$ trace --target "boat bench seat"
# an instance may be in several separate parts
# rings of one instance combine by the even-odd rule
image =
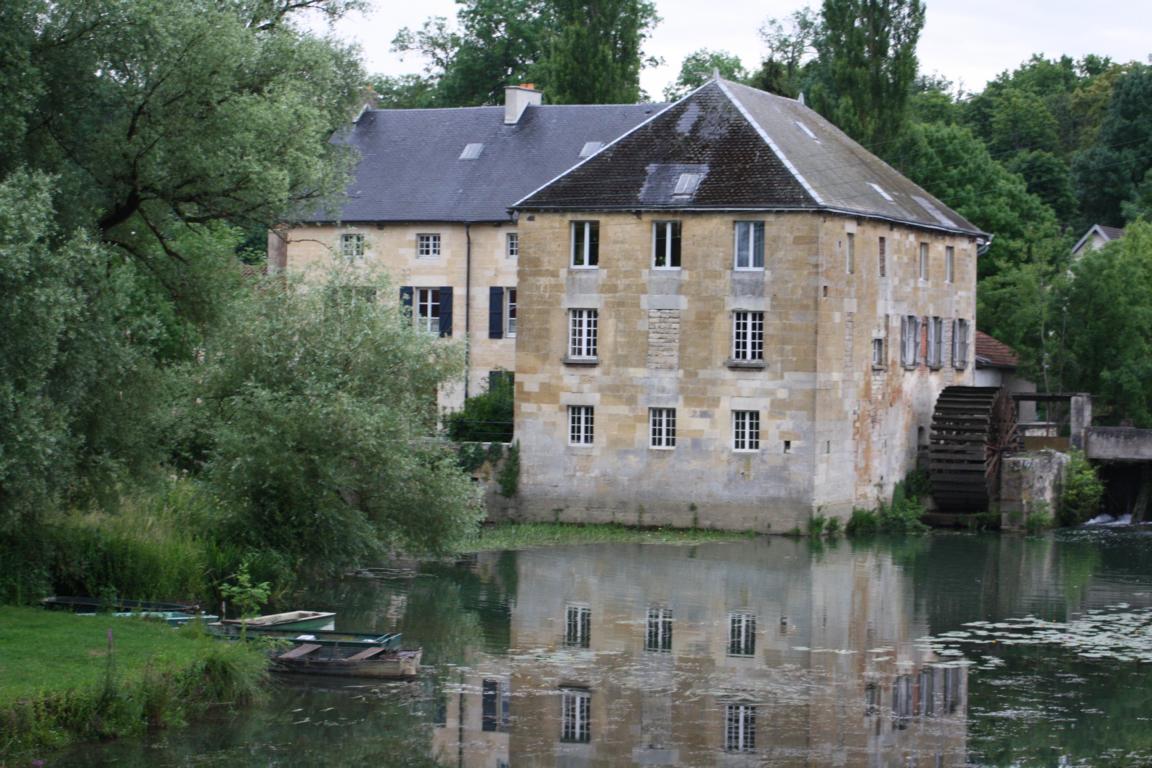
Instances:
[[[308,655],[318,650],[323,646],[316,644],[305,643],[291,650],[286,652],[277,658],[287,660],[299,658]]]
[[[376,646],[359,652],[352,656],[348,657],[347,661],[363,661],[371,659],[385,652],[386,648],[382,646]]]

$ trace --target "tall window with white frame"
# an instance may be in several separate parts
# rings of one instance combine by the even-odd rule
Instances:
[[[681,268],[681,221],[654,221],[653,226],[653,269],[677,270]]]
[[[753,613],[742,611],[729,613],[729,632],[728,655],[733,656],[751,656],[755,655],[756,618]]]
[[[482,731],[489,732],[508,732],[510,723],[510,695],[509,684],[506,680],[492,679],[483,679],[482,684]]]
[[[846,261],[845,266],[847,274],[854,274],[855,270],[855,233],[846,233]]]
[[[417,236],[417,258],[435,258],[441,256],[441,235],[438,233],[419,233]]]
[[[729,703],[725,705],[725,752],[750,752],[756,749],[756,706],[751,704]]]
[[[736,221],[735,225],[734,266],[735,270],[764,270],[764,221]]]
[[[590,741],[590,703],[591,693],[586,689],[564,688],[561,693],[562,711],[562,720],[561,741],[571,743],[586,743]]]
[[[570,359],[594,361],[597,357],[598,309],[570,309],[569,314],[569,334],[568,355]]]
[[[937,369],[942,367],[943,353],[943,318],[933,316],[928,319],[927,360],[927,365],[931,368]]]
[[[569,424],[569,445],[592,445],[594,441],[594,407],[585,405],[568,406]]]
[[[517,289],[513,287],[505,288],[505,338],[514,338],[517,334]]]
[[[566,607],[565,620],[565,645],[572,647],[586,648],[590,647],[590,608],[586,606],[570,605]]]
[[[645,645],[645,651],[670,653],[672,649],[673,614],[671,608],[661,607],[649,607],[647,614]]]
[[[762,362],[764,358],[764,313],[756,311],[733,311],[732,360],[743,362]]]
[[[953,367],[959,370],[967,369],[968,361],[969,339],[969,321],[962,319],[956,319],[953,323],[952,352]]]
[[[676,445],[676,408],[649,408],[650,420],[650,447],[656,449],[673,449]]]
[[[435,288],[416,288],[416,311],[414,319],[417,328],[429,333],[439,334],[441,309],[440,304],[440,291]]]
[[[732,415],[733,441],[733,450],[739,452],[754,452],[760,449],[760,412],[753,410],[733,410]]]
[[[886,277],[887,271],[887,246],[886,238],[882,236],[878,238],[878,276],[882,278]]]
[[[953,246],[945,246],[945,281],[950,284],[954,282],[955,262],[955,250]]]
[[[517,258],[519,254],[519,236],[517,232],[511,232],[506,234],[506,258]]]
[[[357,263],[363,260],[365,252],[365,238],[364,234],[350,233],[341,234],[340,241],[340,250],[342,259],[348,263]]]
[[[902,330],[901,364],[906,368],[913,368],[917,366],[919,355],[920,331],[920,317],[913,315],[902,316],[901,326]]]
[[[598,268],[599,221],[572,221],[571,226],[571,256],[570,265],[574,268]]]
[[[929,244],[922,241],[919,245],[919,280],[925,282],[929,280]]]

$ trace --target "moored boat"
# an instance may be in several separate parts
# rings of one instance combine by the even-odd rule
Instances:
[[[221,623],[228,626],[245,627],[250,630],[257,629],[273,628],[291,630],[334,630],[336,613],[332,612],[308,611],[292,611],[281,613],[241,619],[224,619]]]
[[[86,596],[54,596],[41,599],[41,605],[47,609],[62,610],[70,610],[77,613],[92,613],[106,611],[125,613],[177,612],[194,615],[200,613],[200,606],[194,603],[134,600],[115,597],[110,599]]]
[[[392,649],[382,645],[371,645],[365,648],[353,644],[325,645],[317,642],[303,641],[286,651],[275,653],[272,657],[272,670],[277,672],[303,674],[382,679],[410,679],[418,676],[423,649]]]

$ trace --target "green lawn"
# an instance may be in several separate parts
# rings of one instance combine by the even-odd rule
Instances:
[[[470,552],[580,544],[603,543],[656,543],[695,544],[716,541],[727,541],[752,538],[757,534],[697,529],[639,528],[608,524],[585,525],[558,523],[504,523],[499,525],[483,527],[476,536],[466,544],[465,550]]]

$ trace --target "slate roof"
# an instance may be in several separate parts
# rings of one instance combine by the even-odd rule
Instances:
[[[983,236],[983,232],[848,137],[828,121],[799,102],[717,78],[656,115],[582,163],[516,203],[515,209],[545,210],[825,210],[867,216],[934,229]],[[686,171],[704,174],[694,195],[675,194],[675,181]]]
[[[396,110],[366,110],[339,140],[352,146],[360,156],[346,195],[335,212],[321,210],[302,217],[304,222],[449,221],[508,221],[511,203],[580,161],[580,152],[588,142],[607,143],[659,111],[663,105],[622,105],[528,106],[515,125],[504,125],[504,107]],[[476,159],[460,159],[467,145],[482,144]]]
[[[975,339],[976,355],[976,363],[979,368],[1002,368],[1015,369],[1019,363],[1018,355],[1011,347],[981,331],[977,331]]]

